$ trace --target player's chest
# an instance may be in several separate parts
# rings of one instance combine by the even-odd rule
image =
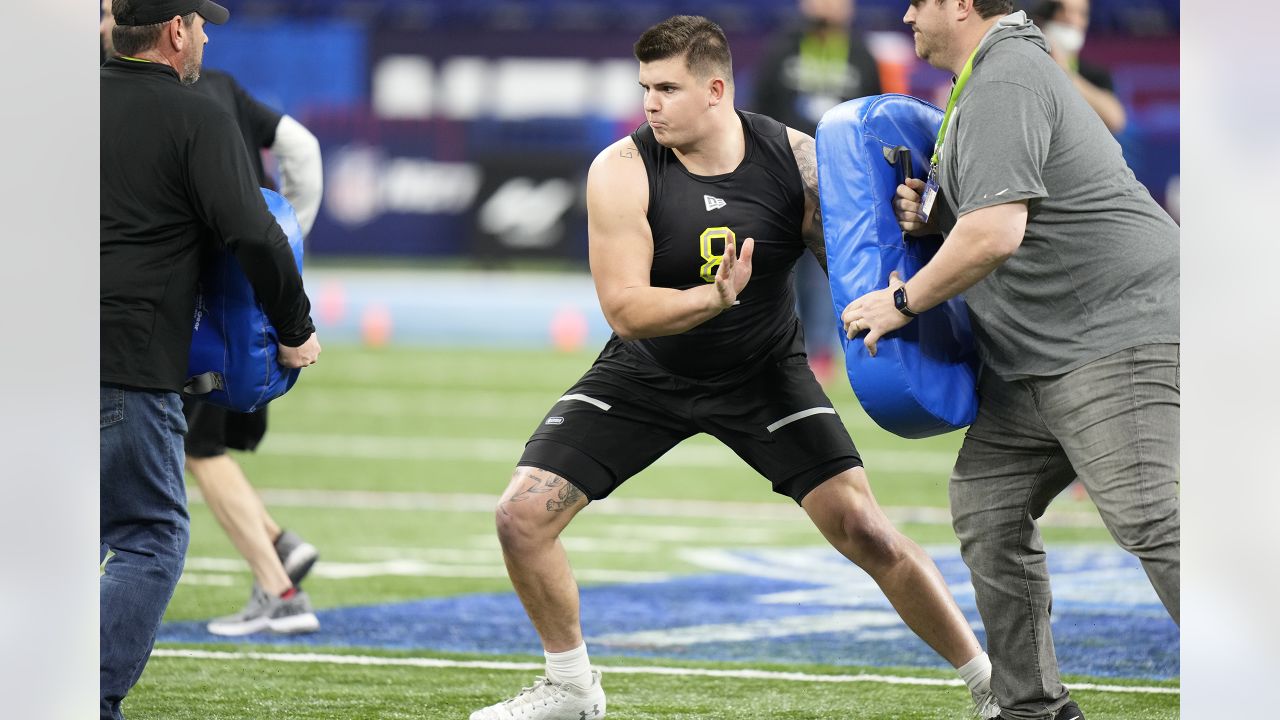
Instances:
[[[748,237],[754,239],[753,272],[766,273],[790,266],[804,249],[800,235],[803,201],[761,183],[749,189],[732,185],[689,182],[678,188],[668,187],[661,199],[662,203],[652,222],[654,253],[651,281],[655,286],[682,288],[713,282],[727,245],[732,243],[738,253]]]

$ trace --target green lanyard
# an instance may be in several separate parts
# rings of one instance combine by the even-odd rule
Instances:
[[[971,53],[962,69],[950,94],[943,120],[938,132],[934,150],[931,160],[931,168],[936,168],[939,162],[942,147],[949,122],[961,93],[968,81],[972,72],[974,59],[982,43]]]

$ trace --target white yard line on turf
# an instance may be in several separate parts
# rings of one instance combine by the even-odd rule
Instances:
[[[361,435],[332,435],[301,433],[279,433],[273,431],[258,450],[260,454],[315,457],[355,458],[377,460],[465,460],[515,463],[527,438],[501,438]],[[955,461],[956,453],[931,450],[904,451],[864,449],[866,462],[870,472],[928,473],[948,477]],[[726,446],[692,443],[678,446],[658,461],[657,465],[698,468],[717,467],[739,467],[750,473],[749,467]]]
[[[350,655],[301,653],[228,652],[187,649],[156,648],[151,657],[238,661],[253,660],[258,661],[373,666],[394,666],[496,670],[541,671],[545,666],[541,663],[482,661],[466,661],[431,658],[385,657]],[[870,674],[832,675],[756,670],[732,670],[654,666],[650,667],[616,666],[596,664],[597,668],[607,674],[640,674],[829,683],[853,683],[860,682],[903,685],[938,686],[962,686],[963,682],[957,678],[946,679]],[[1105,685],[1088,683],[1071,683],[1071,689],[1118,693],[1179,695],[1180,687],[1170,687]]]
[[[311,572],[316,577],[345,580],[374,577],[434,577],[507,579],[508,573],[501,561],[485,564],[437,563],[414,559],[390,559],[382,561],[358,563],[325,560],[317,564]],[[575,570],[575,576],[586,582],[652,583],[670,581],[675,575],[667,572],[585,568]],[[248,573],[250,568],[241,559],[188,556],[185,562],[186,569],[205,572]],[[182,583],[232,585],[232,578],[227,576],[226,581],[216,583],[189,578],[190,573],[183,573]]]
[[[260,494],[267,506],[422,511],[476,512],[493,513],[497,503],[497,494],[297,489],[261,489]],[[776,503],[669,499],[610,498],[591,505],[589,513],[625,516],[705,518],[727,520],[807,520],[803,511],[793,503],[780,499]],[[894,523],[951,525],[948,509],[937,507],[885,506],[884,511]],[[1050,509],[1040,521],[1041,527],[1103,527],[1098,513],[1090,511],[1059,511]],[[192,502],[204,502],[197,489],[192,488],[187,491]]]

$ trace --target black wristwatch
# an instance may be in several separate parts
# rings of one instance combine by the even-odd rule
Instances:
[[[909,309],[905,284],[894,290],[893,298],[896,309],[904,315],[910,318],[915,318],[919,314]]]

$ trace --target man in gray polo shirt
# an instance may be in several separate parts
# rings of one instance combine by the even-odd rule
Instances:
[[[1179,229],[1130,172],[1113,137],[1050,56],[1042,35],[1009,0],[913,0],[905,16],[922,59],[957,76],[928,181],[913,179],[898,187],[895,211],[903,230],[914,235],[942,232],[947,239],[935,257],[905,284],[895,276],[887,288],[857,298],[841,315],[850,337],[862,332],[873,355],[877,339],[952,296],[965,293],[982,363],[979,414],[967,433],[949,485],[953,522],[972,578],[993,664],[993,689],[1007,719],[1084,718],[1060,681],[1049,622],[1051,599],[1044,549],[1036,522],[1051,500],[1079,476],[1116,541],[1138,558],[1175,623],[1179,618]]]

